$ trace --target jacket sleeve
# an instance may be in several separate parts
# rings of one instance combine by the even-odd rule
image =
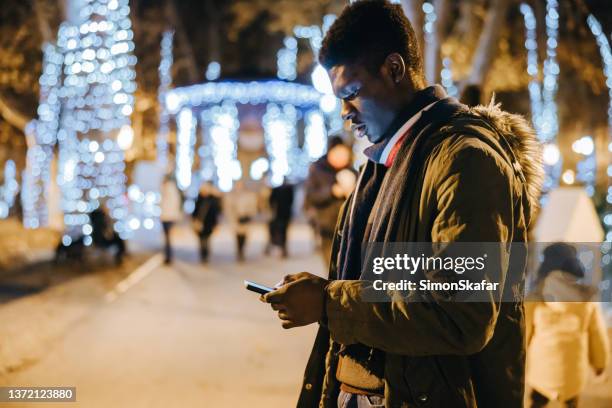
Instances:
[[[419,302],[408,301],[398,292],[391,292],[391,301],[380,303],[365,302],[361,298],[365,290],[371,290],[372,282],[358,281],[334,281],[328,287],[326,308],[330,333],[333,339],[342,344],[361,343],[391,353],[415,356],[448,354],[465,355],[480,351],[492,337],[498,313],[498,304],[492,293],[487,293],[486,301],[476,303],[439,301]],[[507,163],[481,142],[474,141],[458,149],[452,157],[439,157],[432,159],[427,172],[432,175],[432,199],[436,199],[436,210],[433,215],[432,242],[489,242],[506,243],[512,241],[512,189]],[[507,245],[499,245],[500,251],[494,259],[500,260],[498,265],[490,265],[487,261],[487,268],[499,268],[500,280],[504,279],[504,266],[508,258]]]
[[[594,370],[599,374],[604,371],[608,363],[610,357],[609,353],[610,345],[607,333],[606,326],[600,307],[598,303],[592,303],[593,310],[590,316],[588,329],[589,341],[589,361]]]

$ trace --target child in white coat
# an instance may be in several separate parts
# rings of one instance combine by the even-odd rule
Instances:
[[[544,259],[538,271],[537,289],[525,301],[527,352],[527,363],[526,380],[532,391],[530,396],[532,408],[544,407],[552,400],[560,401],[565,407],[577,407],[579,395],[586,385],[591,369],[598,375],[602,374],[609,358],[609,345],[606,328],[600,307],[594,298],[596,290],[592,287],[580,284],[577,280],[584,276],[583,268],[576,255],[576,248],[564,243],[555,243],[544,249]]]

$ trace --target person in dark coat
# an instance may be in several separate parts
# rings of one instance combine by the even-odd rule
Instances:
[[[269,205],[271,213],[271,217],[269,228],[271,245],[277,246],[281,249],[283,258],[288,257],[287,242],[287,232],[292,216],[292,209],[294,198],[294,186],[289,184],[285,178],[283,182],[280,186],[272,187],[269,198]]]
[[[221,212],[221,199],[220,194],[213,184],[209,182],[205,182],[201,185],[192,216],[194,229],[199,238],[200,248],[200,258],[202,262],[207,262],[209,257],[209,244],[210,238],[218,223],[218,219]]]
[[[521,292],[527,257],[526,244],[539,199],[543,171],[536,134],[524,118],[503,111],[495,105],[470,108],[447,96],[441,85],[427,85],[415,34],[400,5],[381,0],[362,0],[349,4],[328,30],[319,53],[319,62],[328,70],[335,95],[342,101],[342,119],[349,121],[356,136],[365,137],[373,144],[364,151],[368,159],[362,168],[355,189],[342,208],[334,235],[328,280],[307,272],[287,276],[278,288],[261,297],[277,312],[283,328],[287,329],[319,322],[319,329],[304,376],[297,408],[343,408],[364,406],[451,408],[518,408],[523,406],[525,367],[524,306],[516,295]],[[447,291],[419,285],[431,282],[451,286],[463,272],[454,266],[421,268],[415,276],[416,290],[398,290],[392,287],[378,293],[385,295],[384,301],[368,301],[377,290],[371,267],[377,259],[372,246],[395,254],[393,243],[419,243],[444,252],[447,244],[493,243],[481,272],[468,274],[499,285],[481,289],[478,302],[454,300]]]
[[[126,247],[125,243],[114,230],[112,220],[103,208],[99,208],[91,212],[90,217],[92,229],[92,240],[95,245],[104,248],[115,248],[115,259],[117,264],[122,263],[126,251]]]
[[[350,149],[338,135],[329,139],[327,153],[311,165],[305,184],[305,212],[309,214],[321,241],[321,253],[326,264],[330,261],[332,239],[338,216],[342,204],[352,191],[356,180],[355,173],[351,166],[351,157],[352,153]]]

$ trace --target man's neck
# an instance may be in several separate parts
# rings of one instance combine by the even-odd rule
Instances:
[[[382,140],[387,140],[392,137],[403,124],[422,109],[436,100],[446,96],[443,91],[439,86],[435,85],[416,90],[412,95],[403,105],[398,112],[391,124],[386,131]]]
[[[385,164],[393,147],[391,141],[396,140],[393,136],[402,137],[395,134],[405,125],[410,126],[411,119],[426,107],[433,104],[447,96],[442,87],[435,85],[423,89],[416,92],[410,100],[399,111],[396,117],[383,136],[381,140],[365,149],[364,153],[368,159],[378,163]]]

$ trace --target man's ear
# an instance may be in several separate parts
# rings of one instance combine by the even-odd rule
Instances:
[[[384,64],[388,72],[393,83],[397,84],[401,82],[404,78],[406,74],[406,66],[402,57],[399,53],[392,53],[387,56],[385,60]]]

